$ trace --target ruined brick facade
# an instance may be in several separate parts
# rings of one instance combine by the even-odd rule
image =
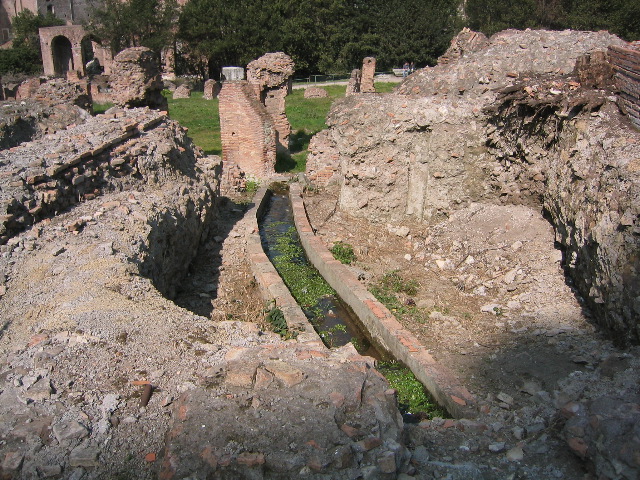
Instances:
[[[68,72],[79,72],[79,75],[86,75],[86,63],[93,58],[97,59],[105,74],[111,74],[112,54],[110,48],[101,45],[91,39],[83,26],[79,25],[60,26],[40,28],[39,32],[43,65],[45,75],[62,77],[67,76]]]
[[[282,52],[268,53],[251,62],[247,66],[247,79],[254,89],[256,96],[265,107],[271,117],[278,134],[277,141],[277,150],[288,155],[289,149],[289,138],[291,131],[291,127],[285,112],[285,98],[291,90],[291,81],[294,71],[294,64],[291,58]]]
[[[253,86],[245,80],[224,81],[219,96],[219,109],[224,168],[230,165],[237,165],[247,176],[259,178],[267,177],[273,174],[276,160],[276,145],[277,133],[270,115],[264,105],[259,102],[255,95]]]
[[[631,44],[627,47],[615,46],[609,46],[609,52],[610,60],[616,72],[615,77],[617,87],[619,91],[618,104],[636,126],[640,128],[640,43],[636,42],[635,44]]]
[[[373,57],[365,57],[363,61],[362,73],[361,77],[360,90],[361,93],[375,93],[375,89],[374,80],[375,75],[376,59]]]

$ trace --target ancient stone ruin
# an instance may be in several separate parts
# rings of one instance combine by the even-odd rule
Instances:
[[[294,71],[294,63],[289,56],[281,52],[269,53],[247,64],[247,80],[252,85],[259,100],[265,107],[272,119],[278,135],[277,140],[277,152],[284,154],[289,154],[289,138],[291,131],[291,127],[285,112],[285,99],[291,89],[291,83]]]
[[[282,52],[267,54],[249,63],[247,71],[247,80],[244,80],[243,71],[237,67],[223,67],[223,76],[225,80],[219,94],[219,105],[223,151],[224,164],[239,166],[247,175],[260,178],[273,175],[277,152],[288,154],[288,146],[291,127],[285,114],[285,98],[290,90],[294,66],[292,60]]]
[[[621,108],[629,117],[634,124],[640,128],[640,88],[638,79],[640,78],[640,44],[636,43],[635,45],[621,46],[613,46],[609,47],[609,56],[611,59],[611,63],[616,72],[615,78],[617,87],[620,93],[618,102]]]
[[[226,167],[237,165],[246,175],[259,178],[268,177],[273,174],[276,160],[276,146],[277,132],[271,117],[264,106],[256,97],[254,87],[245,80],[228,80],[233,76],[237,77],[237,67],[224,67],[223,74],[229,75],[223,83],[219,96],[219,109],[223,158]]]
[[[176,99],[190,98],[191,94],[191,86],[187,84],[183,84],[178,87],[177,87],[173,93],[173,98]]]
[[[99,62],[105,74],[111,73],[112,55],[110,49],[99,44],[91,39],[82,25],[67,25],[61,26],[40,28],[39,33],[44,70],[44,74],[48,76],[66,77],[69,72],[78,72],[83,77],[86,73],[86,65],[91,57]]]
[[[203,98],[206,100],[211,100],[217,98],[220,91],[221,85],[216,80],[210,79],[204,82],[204,89]]]
[[[114,58],[111,77],[112,99],[114,105],[130,107],[147,106],[161,110],[167,110],[167,100],[162,94],[163,84],[159,64],[155,54],[149,49],[145,47],[134,47],[122,51]]]
[[[374,93],[376,92],[374,83],[376,60],[374,57],[365,57],[363,61],[362,71],[361,76],[360,88],[359,89],[360,93]]]
[[[324,98],[328,97],[328,93],[327,90],[320,87],[307,87],[304,92],[304,98]]]
[[[361,78],[361,71],[358,69],[354,69],[351,73],[349,81],[346,89],[345,96],[350,96],[356,94],[360,92]]]

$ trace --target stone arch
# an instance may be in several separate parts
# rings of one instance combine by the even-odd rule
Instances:
[[[51,44],[51,55],[53,60],[54,72],[53,72],[55,76],[62,77],[66,76],[67,72],[74,69],[73,47],[71,41],[66,37],[61,35],[53,38]]]
[[[85,63],[90,59],[85,57],[89,51],[98,58],[103,66],[105,58],[109,57],[104,51],[97,52],[96,43],[87,33],[81,25],[68,25],[62,26],[40,28],[39,30],[44,70],[45,75],[58,76],[65,75],[67,71],[74,70],[84,76],[85,72]]]

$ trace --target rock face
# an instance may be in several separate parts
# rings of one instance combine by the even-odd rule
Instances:
[[[295,68],[293,60],[283,52],[269,53],[247,64],[247,80],[252,85],[259,100],[265,107],[272,119],[278,134],[277,147],[279,152],[288,153],[289,149],[289,138],[291,131],[291,127],[285,112],[285,98],[291,90],[291,81]]]
[[[229,352],[225,361],[207,371],[208,388],[188,391],[175,404],[174,422],[168,435],[161,478],[183,478],[194,475],[205,477],[215,475],[221,478],[326,478],[343,479],[356,478],[366,471],[373,479],[407,470],[410,454],[401,443],[402,420],[397,410],[395,392],[387,389],[385,380],[350,346],[331,352],[303,347],[269,346]]]
[[[136,47],[122,50],[114,59],[111,76],[112,80],[111,84],[114,104],[119,106],[134,107],[149,106],[147,107],[163,110],[167,110],[167,101],[162,95],[163,85],[159,63],[154,52],[145,47]]]
[[[44,83],[38,87],[33,96],[35,100],[54,105],[59,105],[64,104],[77,106],[89,112],[92,112],[92,100],[87,90],[77,83],[70,82],[64,79],[53,79]]]
[[[326,121],[330,128],[311,142],[307,173],[310,178],[328,178],[327,172],[340,171],[340,208],[349,213],[382,221],[400,221],[407,217],[431,224],[448,217],[453,211],[472,202],[496,202],[543,206],[550,215],[558,240],[565,249],[567,269],[601,325],[605,326],[622,343],[640,341],[638,293],[638,231],[639,185],[637,162],[640,146],[637,133],[619,113],[613,95],[585,89],[572,76],[577,58],[593,50],[625,43],[609,33],[529,31],[523,32],[511,30],[495,34],[485,46],[482,37],[465,32],[471,47],[455,47],[461,51],[458,60],[418,71],[401,84],[394,95],[349,97],[334,105]]]

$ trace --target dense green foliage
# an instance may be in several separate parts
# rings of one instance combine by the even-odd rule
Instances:
[[[38,28],[61,25],[65,22],[50,14],[45,16],[33,14],[30,10],[25,9],[16,15],[12,21],[12,26],[14,35],[12,48],[0,50],[0,74],[15,73],[21,73],[30,75],[40,73],[42,69],[41,52]]]
[[[460,24],[457,12],[458,0],[253,0],[190,0],[185,6],[180,16],[178,34],[184,52],[190,59],[189,65],[197,73],[208,73],[215,77],[223,65],[245,65],[251,60],[269,51],[284,51],[294,59],[298,76],[320,72],[329,73],[344,73],[361,66],[364,56],[376,56],[378,70],[387,70],[408,60],[420,65],[431,63],[445,50]]]
[[[129,47],[145,46],[160,54],[162,48],[173,43],[175,32],[173,26],[178,16],[178,5],[176,0],[104,0],[92,10],[89,28],[92,33],[104,43],[110,44],[115,53]]]
[[[277,254],[272,261],[278,272],[296,300],[302,307],[307,309],[316,305],[322,297],[336,293],[313,266],[306,261],[304,251],[298,239],[295,227],[291,227],[286,233],[279,236],[276,245]],[[278,226],[275,224],[270,224],[270,229]]]
[[[532,28],[594,30],[608,30],[630,41],[640,39],[640,2],[636,0],[468,0],[466,4],[466,13],[471,28],[490,35],[506,28]]]

